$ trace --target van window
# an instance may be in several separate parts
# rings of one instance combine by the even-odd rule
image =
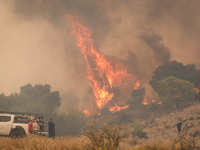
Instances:
[[[8,122],[12,119],[11,118],[10,116],[0,116],[0,122]]]

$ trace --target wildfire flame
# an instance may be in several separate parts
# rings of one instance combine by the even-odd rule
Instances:
[[[142,102],[143,105],[148,105],[154,103],[156,103],[160,105],[163,103],[160,101],[158,101],[154,99],[150,100],[147,100],[147,98],[144,98]]]
[[[67,16],[69,17],[72,23],[72,34],[75,36],[78,47],[80,47],[82,55],[83,55],[87,64],[88,74],[89,85],[91,86],[95,97],[96,104],[99,109],[101,109],[114,97],[113,88],[118,87],[124,86],[131,82],[136,85],[132,86],[138,89],[139,85],[139,82],[135,81],[135,79],[133,75],[127,73],[127,69],[122,64],[118,63],[111,65],[111,62],[108,61],[103,54],[99,53],[97,49],[94,47],[94,43],[91,37],[92,33],[91,30],[84,26],[78,23],[78,22],[73,16],[69,15]],[[114,107],[118,108],[120,106],[115,105]]]
[[[143,105],[148,105],[149,103],[145,97],[142,102]]]
[[[114,112],[112,113],[119,111],[123,109],[125,109],[129,107],[129,105],[123,106],[124,107],[118,106],[115,102],[115,105],[114,106],[109,108],[110,112]]]

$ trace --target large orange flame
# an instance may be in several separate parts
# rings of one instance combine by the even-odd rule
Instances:
[[[135,79],[132,75],[127,73],[127,69],[121,64],[117,63],[112,66],[110,62],[106,59],[104,55],[99,53],[95,47],[94,48],[94,43],[91,37],[92,32],[87,28],[83,25],[79,24],[75,18],[69,15],[68,18],[70,18],[72,23],[72,34],[75,36],[78,47],[80,47],[82,55],[83,55],[87,64],[88,72],[88,76],[89,84],[92,88],[94,95],[96,99],[96,104],[99,109],[101,109],[113,98],[114,94],[112,89],[115,87],[127,85],[130,81],[135,84],[136,83]],[[137,83],[136,87],[138,87],[139,83]],[[133,85],[134,89],[135,85]]]

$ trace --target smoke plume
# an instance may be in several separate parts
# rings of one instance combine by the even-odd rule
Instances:
[[[71,26],[70,22],[66,17],[67,14],[71,14],[79,18],[79,21],[93,31],[92,35],[97,49],[103,54],[108,57],[114,57],[128,64],[128,71],[135,74],[142,81],[144,86],[150,88],[148,83],[156,67],[171,60],[175,60],[185,63],[196,64],[197,68],[200,68],[199,52],[200,26],[200,1],[194,0],[189,1],[185,0],[179,1],[170,0],[166,1],[152,0],[147,1],[129,0],[120,1],[120,0],[101,1],[95,0],[10,0],[0,2],[0,28],[1,32],[0,39],[1,42],[0,47],[0,63],[1,69],[0,88],[3,93],[9,93],[19,91],[19,87],[29,83],[34,84],[39,83],[50,84],[53,90],[58,90],[62,93],[75,93],[78,97],[75,99],[82,99],[85,95],[86,89],[88,89],[87,73],[87,69],[85,61],[71,34]],[[153,30],[153,34],[148,32]]]

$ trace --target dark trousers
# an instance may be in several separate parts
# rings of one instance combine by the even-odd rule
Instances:
[[[49,131],[49,138],[55,138],[55,131]]]

